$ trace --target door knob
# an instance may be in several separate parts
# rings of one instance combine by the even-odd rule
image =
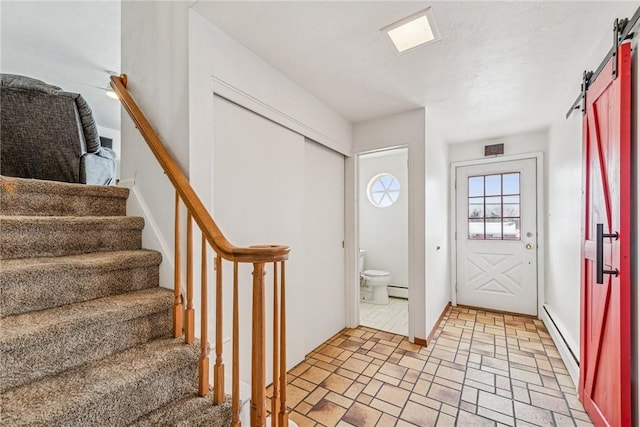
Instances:
[[[526,245],[526,249],[532,249],[533,247],[534,246],[530,243],[527,243]]]

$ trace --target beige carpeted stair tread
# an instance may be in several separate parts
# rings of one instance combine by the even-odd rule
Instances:
[[[0,270],[2,277],[0,288],[2,295],[0,302],[0,315],[5,316],[17,314],[95,299],[126,292],[155,287],[158,283],[158,266],[162,260],[159,252],[147,250],[132,250],[130,251],[110,251],[58,257],[29,258],[0,260]]]
[[[117,217],[71,217],[49,216],[45,217],[29,216],[8,216],[2,215],[0,219],[0,259],[36,257],[61,256],[100,251],[141,249],[141,231],[144,226],[144,218],[127,216]]]
[[[159,287],[45,310],[6,317],[0,320],[0,349],[4,365],[0,375],[0,388],[4,390],[45,376],[59,373],[66,369],[70,369],[132,347],[152,339],[170,335],[172,326],[171,313],[173,301],[173,292]]]
[[[2,425],[29,426],[126,426],[144,415],[170,402],[189,396],[194,392],[197,382],[197,363],[200,344],[184,345],[183,339],[165,339],[150,342],[70,371],[10,390],[2,395]]]
[[[35,192],[50,193],[69,195],[78,195],[104,197],[115,197],[123,199],[127,198],[129,194],[129,189],[122,187],[112,186],[92,185],[54,181],[32,179],[4,176],[0,176],[0,182],[3,192]]]
[[[126,215],[126,202],[129,192],[126,188],[111,186],[100,186],[8,177],[0,176],[0,208],[3,214],[16,215],[100,215],[104,216],[119,215]]]
[[[211,392],[209,395],[202,397],[197,396],[194,391],[194,395],[176,401],[162,407],[144,416],[132,423],[130,427],[144,427],[167,426],[194,427],[198,426],[206,427],[221,427],[229,425],[232,417],[231,408],[231,401],[228,399],[220,405],[213,405]]]
[[[154,264],[157,265],[161,262],[161,255],[158,251],[140,249],[139,250],[108,251],[66,256],[0,260],[0,271],[2,271],[3,276],[20,274],[28,272],[36,271],[44,275],[63,271],[67,272],[77,270],[86,270],[89,272],[99,269],[108,270],[117,270],[127,268],[135,268]]]
[[[15,342],[26,341],[63,331],[78,324],[103,322],[118,323],[132,318],[144,316],[160,310],[172,307],[173,297],[172,291],[164,288],[154,288],[73,304],[63,306],[47,310],[6,317],[0,320],[0,329],[2,333],[0,337],[0,343],[4,346]]]

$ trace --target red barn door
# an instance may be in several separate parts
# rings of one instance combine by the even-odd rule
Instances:
[[[586,92],[586,110],[583,122],[584,195],[582,287],[581,306],[581,354],[579,396],[596,426],[631,426],[630,316],[631,160],[631,72],[630,43],[624,43],[618,49],[618,54],[610,61]],[[612,77],[613,61],[617,61],[617,77]]]

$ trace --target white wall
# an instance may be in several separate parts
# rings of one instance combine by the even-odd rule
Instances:
[[[211,208],[213,197],[213,172],[211,165],[213,155],[212,140],[214,132],[212,118],[214,114],[212,92],[264,115],[270,115],[274,121],[286,121],[297,132],[347,155],[351,153],[351,124],[307,92],[203,17],[197,13],[197,4],[189,12],[189,103],[190,107],[189,124],[191,153],[189,160],[190,182],[205,205]]]
[[[83,2],[73,1],[2,1],[0,18],[1,46],[0,71],[4,73],[26,75],[60,87],[67,91],[81,94],[91,106],[97,125],[120,130],[120,103],[104,94],[109,81],[109,72],[119,73],[121,68],[121,1]]]
[[[563,114],[550,126],[547,155],[547,195],[548,209],[546,263],[546,305],[564,339],[568,344],[576,359],[580,359],[580,252],[581,242],[580,231],[582,179],[582,114],[577,111],[567,120]],[[640,321],[637,290],[638,277],[637,264],[632,281],[632,324],[636,326],[632,333],[632,387],[633,391],[632,404],[634,421],[633,425],[639,425],[640,394],[638,390],[638,367],[640,360],[638,345],[640,338]],[[583,68],[575,70],[575,80],[567,83],[566,109],[576,99],[581,83],[582,69],[595,70],[611,46],[611,29],[606,25],[600,25],[598,30],[603,34],[599,44],[593,48],[593,52],[585,52]],[[639,36],[637,30],[633,42],[633,71],[635,124],[633,132],[637,156],[638,129],[638,74],[639,61],[637,51]],[[631,2],[621,5],[614,15],[616,17],[631,17],[637,8],[637,3]],[[640,184],[637,180],[635,213],[639,216],[637,194]],[[561,340],[556,339],[556,344],[560,349],[565,345]],[[640,262],[636,242],[636,259]],[[640,157],[637,157],[636,169],[640,161]],[[634,235],[638,231],[636,222]],[[572,362],[564,358],[567,364]]]
[[[428,335],[437,325],[437,321],[450,300],[450,262],[449,239],[449,172],[448,147],[439,134],[436,123],[427,112],[426,117],[426,211],[426,244],[425,249],[426,271],[426,330]]]
[[[353,144],[354,154],[401,146],[408,146],[408,189],[410,193],[409,204],[409,255],[408,262],[409,272],[408,276],[409,294],[409,338],[427,339],[425,296],[425,185],[426,180],[425,163],[425,109],[417,109],[408,112],[360,123],[354,125]],[[347,280],[347,291],[354,292],[357,281],[355,268],[351,268],[348,261],[347,269],[354,272]],[[355,172],[352,158],[347,160],[347,171],[346,182],[356,183]],[[352,312],[347,312],[347,322],[357,321],[357,316]],[[347,216],[355,216],[357,211],[353,205],[347,210]],[[354,259],[358,248],[352,247],[349,261]],[[347,310],[357,310],[356,308],[347,306]],[[354,296],[348,294],[347,302]],[[358,199],[357,203],[365,202]]]
[[[547,216],[547,247],[545,263],[546,271],[545,286],[546,308],[569,347],[574,356],[579,360],[580,354],[580,253],[582,197],[581,189],[582,173],[582,114],[574,113],[569,120],[558,121],[549,130],[547,156],[548,167]]]
[[[359,198],[361,202],[359,206],[359,240],[360,248],[366,249],[365,262],[364,268],[388,271],[391,276],[391,284],[408,286],[408,208],[407,149],[402,148],[371,154],[361,155],[358,162],[359,178]],[[367,188],[370,181],[380,173],[390,173],[396,177],[400,185],[400,191],[398,199],[393,205],[383,208],[375,206],[368,201]]]
[[[190,85],[192,106],[197,106],[201,111],[194,111],[192,124],[205,122],[207,111],[203,108],[207,105],[209,92],[214,89],[221,95],[238,103],[237,96],[242,96],[243,102],[252,104],[251,109],[261,109],[260,114],[279,114],[297,132],[346,155],[351,154],[351,124],[293,81],[208,21],[197,12],[199,5],[196,3],[190,13]],[[197,141],[208,128],[196,129],[191,141]]]
[[[344,298],[344,273],[337,263],[343,260],[343,183],[337,191],[332,186],[331,193],[341,201],[333,205],[326,197],[324,207],[340,217],[339,239],[334,242],[339,256],[337,261],[329,251],[313,252],[323,246],[317,244],[318,221],[329,219],[306,193],[301,173],[315,186],[307,188],[315,194],[327,188],[339,178],[342,182],[343,157],[313,142],[305,142],[305,136],[342,152],[351,153],[351,124],[257,56],[199,15],[192,9],[189,13],[189,71],[190,137],[189,168],[191,184],[219,223],[221,230],[236,245],[275,243],[290,245],[292,249],[287,275],[289,306],[288,361],[289,368],[300,362],[305,354],[345,327]],[[228,166],[216,162],[218,149],[231,149],[233,134],[220,133],[221,108],[218,101],[214,102],[214,91],[221,103],[222,97],[253,111],[283,125],[279,126],[265,120],[267,124],[294,136],[297,145],[280,156],[285,165],[279,166],[268,157],[274,153],[258,156],[246,154],[241,169],[250,171],[246,177],[252,185],[229,196],[225,191],[236,186],[220,180],[226,175],[218,169]],[[298,177],[294,180],[277,181],[281,187],[271,186],[278,198],[294,197],[292,201],[280,203],[286,216],[278,216],[273,209],[267,209],[257,199],[256,193],[264,198],[266,193],[255,190],[267,182],[267,177],[256,183],[254,178],[270,171]],[[323,173],[313,168],[322,164],[318,159],[330,156],[339,159],[340,174],[334,173],[324,181],[313,177]],[[331,273],[338,272],[339,278],[319,283],[328,271],[323,271],[324,266],[335,266]],[[231,209],[231,215],[223,219],[219,209]],[[251,213],[262,215],[250,223],[245,222]],[[283,221],[293,235],[282,234]],[[243,229],[252,235],[236,234],[237,229]],[[221,206],[220,202],[225,196],[229,206]],[[303,224],[301,208],[309,220]],[[325,233],[320,239],[329,239],[334,234]],[[247,204],[259,209],[238,208]],[[304,280],[305,274],[314,275],[310,280]],[[251,324],[245,324],[244,335]]]
[[[189,9],[190,2],[122,2],[122,72],[128,74],[130,91],[206,206],[213,209],[213,154],[214,128],[213,89],[222,90],[236,102],[250,102],[267,112],[279,115],[314,138],[344,152],[351,152],[351,124],[252,53]],[[127,205],[129,214],[143,216],[146,222],[143,237],[143,246],[161,251],[164,260],[161,266],[161,285],[173,287],[174,190],[127,115],[123,113],[121,183],[133,189]],[[291,346],[290,366],[300,361],[304,354],[344,326],[344,311],[324,309],[324,313],[332,313],[325,323],[333,330],[318,339],[296,337]],[[194,278],[199,279],[200,234],[194,226]],[[344,305],[344,293],[333,291],[335,304],[340,307]],[[196,289],[193,303],[197,309],[200,305],[200,292]],[[199,335],[199,314],[196,318],[196,335]],[[343,284],[335,280],[335,286],[342,290]],[[297,325],[307,325],[302,321],[297,321]],[[209,296],[210,308],[213,299]]]
[[[188,41],[188,4],[184,2],[155,2],[122,2],[122,72],[128,74],[128,88],[144,113],[168,149],[175,158],[185,174],[189,174],[189,144]],[[126,112],[123,109],[121,125],[122,146],[120,171],[122,184],[135,190],[128,201],[128,214],[145,216],[146,225],[143,234],[143,246],[161,251],[163,256],[160,274],[161,286],[173,287],[173,252],[174,190]]]
[[[576,110],[568,120],[562,115],[553,122],[548,130],[547,165],[547,233],[545,292],[545,307],[562,337],[558,337],[555,342],[577,385],[580,356],[580,294],[581,290],[580,271],[582,192],[582,114]],[[594,48],[594,52],[586,52],[585,69],[595,69],[611,46],[610,28],[602,26],[603,37],[599,45]],[[575,80],[566,85],[574,90],[567,90],[566,110],[577,97],[581,82],[582,70],[575,70]],[[565,341],[572,354],[564,351]],[[548,327],[553,332],[554,324]]]
[[[504,155],[511,155],[546,151],[547,137],[545,129],[539,131],[534,131],[485,140],[473,141],[463,143],[449,144],[449,160],[451,163],[469,160],[484,159],[484,146],[493,144],[504,143]]]

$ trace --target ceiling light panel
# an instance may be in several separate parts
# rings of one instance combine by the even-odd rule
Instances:
[[[392,24],[381,29],[389,38],[398,53],[404,53],[410,50],[438,40],[440,37],[436,27],[431,8],[428,8]]]

